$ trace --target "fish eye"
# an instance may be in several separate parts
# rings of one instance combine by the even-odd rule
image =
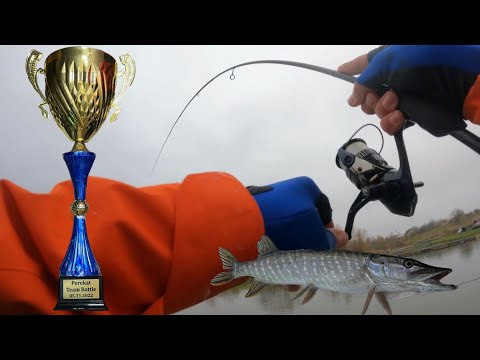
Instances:
[[[411,260],[405,260],[403,264],[406,268],[411,268],[414,264],[415,263]]]

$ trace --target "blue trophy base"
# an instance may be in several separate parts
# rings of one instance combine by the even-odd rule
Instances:
[[[53,310],[107,310],[104,300],[103,281],[100,268],[94,256],[88,240],[85,215],[88,210],[88,204],[85,200],[87,181],[88,175],[95,159],[95,154],[87,151],[70,151],[63,156],[69,170],[74,188],[75,199],[71,206],[71,210],[74,216],[74,221],[72,235],[67,251],[60,268],[58,295],[58,302]]]
[[[60,276],[59,281],[58,301],[54,309],[55,310],[108,310],[105,304],[103,296],[103,281],[101,276],[86,276],[82,277]]]

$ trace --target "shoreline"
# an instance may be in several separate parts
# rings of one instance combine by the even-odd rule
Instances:
[[[431,241],[426,241],[413,246],[406,247],[397,249],[387,255],[400,256],[404,257],[437,250],[454,246],[478,240],[480,240],[480,235],[473,235],[467,237],[454,240],[433,245],[432,246]]]

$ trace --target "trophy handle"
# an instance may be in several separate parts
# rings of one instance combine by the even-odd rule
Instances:
[[[118,73],[116,77],[122,77],[123,79],[122,86],[121,90],[119,94],[114,100],[112,106],[114,111],[110,118],[110,122],[114,122],[117,118],[122,108],[117,105],[118,100],[122,97],[128,85],[130,87],[134,80],[136,72],[136,67],[134,59],[128,54],[121,55],[120,58],[121,63],[125,66],[125,70]]]
[[[43,54],[36,50],[31,50],[27,58],[25,67],[26,67],[27,76],[35,91],[39,94],[43,101],[39,106],[43,116],[48,119],[49,117],[48,112],[42,106],[47,105],[47,101],[45,96],[40,89],[38,83],[38,79],[37,77],[38,73],[43,74],[45,73],[44,69],[37,69],[37,62],[42,58]]]

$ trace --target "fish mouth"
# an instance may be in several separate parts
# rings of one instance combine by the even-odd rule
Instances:
[[[423,282],[430,285],[434,285],[435,287],[440,288],[447,290],[453,290],[457,289],[457,286],[452,284],[445,284],[440,282],[441,278],[442,279],[452,272],[452,269],[440,269],[440,270],[430,277],[424,280]]]

